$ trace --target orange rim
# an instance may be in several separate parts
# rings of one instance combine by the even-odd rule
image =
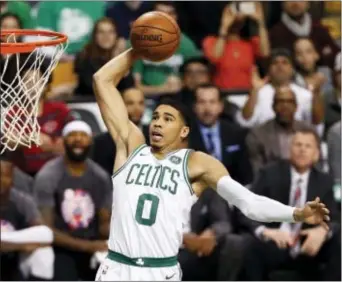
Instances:
[[[3,54],[24,53],[28,53],[33,51],[36,47],[40,47],[53,46],[67,42],[67,36],[63,34],[58,32],[41,30],[19,29],[10,29],[6,30],[0,30],[0,38],[5,37],[10,35],[27,36],[36,36],[41,35],[39,36],[56,37],[54,39],[46,41],[42,41],[24,42],[16,43],[0,42],[0,53]]]

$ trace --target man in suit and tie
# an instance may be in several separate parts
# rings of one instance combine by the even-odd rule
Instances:
[[[271,223],[264,225],[248,219],[241,215],[241,223],[255,236],[255,240],[247,252],[246,259],[243,272],[246,280],[261,281],[267,278],[265,275],[284,266],[292,266],[301,274],[312,274],[323,262],[324,266],[320,279],[331,281],[341,281],[341,252],[340,227],[338,219],[337,205],[333,197],[333,181],[330,176],[315,169],[314,164],[319,158],[319,138],[315,130],[301,129],[296,132],[292,138],[290,152],[290,160],[279,161],[262,169],[256,181],[252,186],[252,190],[256,193],[292,206],[304,206],[305,202],[314,200],[316,195],[326,204],[330,211],[331,222],[328,230],[321,226],[311,226],[299,223],[292,224],[286,223]]]
[[[270,120],[259,126],[252,129],[247,136],[246,141],[252,167],[255,177],[261,168],[270,163],[282,159],[288,159],[290,150],[290,141],[295,131],[299,129],[311,127],[306,122],[295,120],[295,114],[297,110],[297,104],[296,97],[290,87],[283,86],[285,87],[276,88],[276,90],[273,102],[273,109],[276,115],[274,119]]]
[[[223,108],[223,98],[219,90],[215,85],[209,84],[205,84],[197,87],[194,93],[195,97],[194,106],[193,106],[196,117],[190,134],[189,143],[190,148],[208,153],[215,157],[223,163],[229,171],[233,178],[243,184],[249,184],[252,179],[252,171],[247,151],[245,145],[246,130],[234,123],[220,118]]]
[[[138,126],[142,131],[145,137],[148,143],[148,126],[141,123],[142,118],[145,110],[145,100],[144,95],[142,91],[136,88],[131,87],[126,89],[122,92],[123,99],[127,109],[130,120]],[[103,168],[112,176],[116,149],[113,141],[109,133],[105,131],[105,133],[100,134],[94,138],[94,143],[93,148],[92,159],[96,162]]]

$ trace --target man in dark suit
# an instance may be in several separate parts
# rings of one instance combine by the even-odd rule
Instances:
[[[252,178],[252,171],[245,145],[246,130],[241,128],[236,124],[220,118],[223,108],[223,100],[220,91],[216,86],[209,84],[205,84],[196,88],[195,93],[194,111],[196,115],[196,120],[193,125],[190,135],[189,142],[189,147],[210,154],[220,160],[226,167],[233,178],[243,184],[247,184],[251,182]]]
[[[105,131],[105,133],[100,134],[94,138],[92,158],[95,161],[111,175],[112,175],[113,171],[113,167],[116,153],[115,145],[109,133]],[[135,88],[128,88],[122,92],[122,96],[125,104],[127,108],[129,117],[131,121],[137,125],[142,131],[145,137],[148,143],[148,126],[141,123],[142,118],[145,110],[145,101],[143,93],[139,89]]]
[[[249,153],[251,163],[253,168],[254,176],[256,176],[259,170],[266,165],[272,162],[282,159],[288,159],[290,150],[290,141],[294,133],[297,129],[308,128],[310,125],[302,121],[295,120],[295,114],[297,110],[297,104],[296,97],[290,87],[282,87],[276,89],[276,90],[273,102],[273,109],[276,115],[274,119],[270,120],[259,126],[252,129],[246,137],[246,143]]]
[[[299,274],[311,274],[324,262],[324,267],[320,279],[341,281],[341,254],[340,227],[336,218],[338,218],[337,205],[333,197],[333,181],[330,176],[315,169],[313,164],[319,159],[319,138],[314,130],[303,129],[296,132],[291,142],[290,161],[280,161],[264,168],[252,187],[253,192],[292,206],[304,206],[306,201],[313,201],[317,195],[327,206],[330,211],[331,222],[328,230],[321,226],[309,226],[305,224],[271,223],[264,225],[241,216],[241,222],[256,238],[247,252],[246,259],[243,272],[246,280],[261,281],[266,279],[265,275],[273,271],[288,265],[295,267]],[[310,276],[304,276],[306,280]]]
[[[201,281],[214,280],[223,281],[227,280],[232,281],[236,280],[239,273],[242,262],[243,245],[246,245],[245,238],[234,233],[235,217],[233,211],[229,207],[226,201],[223,199],[211,189],[207,189],[201,195],[197,202],[193,205],[190,215],[190,231],[184,234],[183,240],[184,246],[179,253],[179,260],[183,273],[182,281]]]

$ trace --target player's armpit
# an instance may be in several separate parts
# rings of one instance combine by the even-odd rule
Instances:
[[[197,151],[190,154],[189,158],[188,167],[189,176],[192,182],[198,183],[199,182],[203,185],[198,185],[205,189],[209,187],[215,189],[216,189],[218,181],[221,177],[229,175],[228,171],[221,162],[211,156],[207,154],[202,152]],[[201,189],[195,189],[195,194],[199,196],[203,190],[199,191]]]

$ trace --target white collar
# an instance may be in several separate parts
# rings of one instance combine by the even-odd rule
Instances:
[[[309,169],[303,173],[301,175],[292,165],[291,168],[291,176],[292,182],[296,182],[295,183],[300,179],[302,180],[302,183],[308,183],[309,177],[311,170]]]

